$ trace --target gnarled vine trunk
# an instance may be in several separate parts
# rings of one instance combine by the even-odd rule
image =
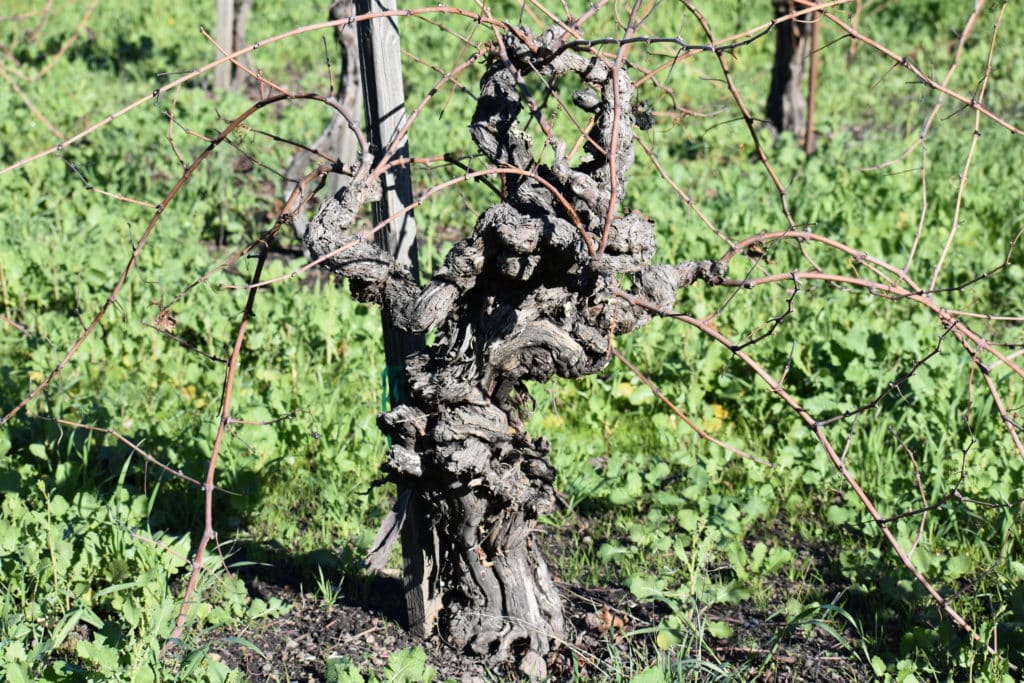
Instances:
[[[451,248],[443,265],[425,287],[366,236],[350,232],[359,209],[381,191],[366,169],[323,208],[308,230],[305,243],[314,257],[330,255],[324,266],[348,279],[355,298],[385,306],[396,326],[413,333],[436,330],[434,345],[406,358],[407,402],[380,416],[379,425],[392,441],[383,469],[411,498],[407,509],[422,530],[419,541],[431,559],[426,579],[431,594],[442,606],[438,625],[448,642],[465,651],[502,659],[514,654],[530,654],[536,662],[564,632],[561,597],[532,535],[538,516],[554,509],[555,497],[549,442],[526,434],[523,420],[529,400],[524,382],[593,374],[608,364],[614,335],[631,332],[651,318],[648,309],[632,305],[638,296],[661,308],[673,305],[676,290],[699,278],[712,281],[722,277],[717,262],[651,265],[655,247],[653,224],[638,213],[616,213],[633,159],[633,86],[624,69],[615,70],[606,62],[561,48],[561,34],[553,30],[536,37],[521,30],[505,36],[480,84],[480,98],[469,130],[479,149],[505,177],[503,198],[480,216],[471,235]],[[573,103],[595,119],[584,161],[573,168],[565,155],[565,143],[550,138],[556,156],[551,166],[538,165],[530,138],[517,121],[523,107],[523,75],[537,72],[548,82],[566,78],[579,79]],[[618,282],[624,274],[630,283],[624,293]]]

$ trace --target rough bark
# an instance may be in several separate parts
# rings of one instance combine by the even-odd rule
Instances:
[[[234,7],[233,50],[239,49],[246,45],[246,41],[248,22],[251,12],[252,0],[235,0]],[[233,90],[240,90],[248,76],[243,70],[235,68],[231,86]],[[252,70],[252,57],[250,53],[239,56],[239,63]]]
[[[606,63],[559,49],[555,31],[536,37],[503,36],[504,59],[495,54],[481,82],[477,108],[469,128],[475,143],[495,167],[518,167],[531,175],[505,175],[505,197],[478,217],[472,234],[452,247],[443,264],[424,288],[366,236],[351,232],[359,207],[380,194],[379,184],[366,178],[367,168],[322,209],[307,231],[305,244],[314,257],[332,254],[325,267],[348,279],[355,298],[384,306],[396,325],[411,332],[436,331],[434,345],[406,359],[409,401],[380,416],[379,425],[393,442],[383,466],[388,478],[411,492],[410,509],[429,520],[430,538],[421,539],[434,558],[430,589],[443,605],[439,626],[446,640],[461,650],[498,659],[528,654],[534,676],[538,661],[564,633],[561,598],[532,535],[538,517],[556,505],[548,441],[528,435],[522,422],[530,402],[524,382],[595,374],[608,364],[613,336],[635,330],[651,318],[647,308],[636,307],[619,294],[619,279],[629,279],[629,293],[660,306],[672,306],[677,289],[699,279],[714,281],[723,276],[716,262],[654,265],[655,225],[637,212],[613,217],[602,254],[600,248],[613,185],[621,199],[633,157],[633,84],[625,70],[613,71]],[[540,72],[546,82],[569,76],[583,81],[572,101],[596,120],[584,162],[571,167],[561,141],[549,140],[557,152],[550,167],[536,163],[530,138],[518,123],[523,105],[522,73]],[[614,130],[617,135],[614,186],[607,156]]]
[[[397,19],[384,15],[397,9],[396,0],[356,0],[356,13],[364,16],[378,14],[375,18],[359,23],[357,33],[367,139],[375,166],[409,158],[408,138],[404,128],[407,121],[400,35]],[[432,528],[426,516],[429,512],[409,489],[399,486],[397,499],[366,559],[368,568],[380,567],[387,561],[392,543],[400,536],[403,562],[403,585],[408,629],[420,638],[430,635],[441,607],[441,600],[431,588],[430,578],[435,572],[435,557],[425,540],[433,537]],[[408,271],[413,281],[418,282],[417,224],[413,213],[412,170],[408,163],[400,163],[381,175],[383,193],[373,202],[372,214],[375,225],[392,219],[374,234],[374,243]],[[407,402],[409,395],[407,379],[404,372],[406,358],[425,349],[423,334],[410,333],[393,324],[391,307],[382,308],[382,327],[390,408]]]
[[[348,120],[339,113],[335,113],[317,140],[307,149],[299,149],[286,169],[282,182],[282,201],[287,201],[296,186],[311,168],[322,161],[314,152],[320,152],[335,160],[338,166],[350,172],[354,167],[361,152],[357,138],[348,121],[358,122],[363,99],[355,23],[335,27],[336,42],[341,48],[341,62],[338,74],[337,93],[334,99],[350,115]],[[355,16],[355,0],[334,0],[330,5],[329,18],[333,20]],[[292,223],[295,236],[302,241],[309,223],[305,210],[300,209],[294,213]],[[349,180],[350,176],[340,173],[333,173],[328,176],[326,192],[332,197]]]
[[[815,19],[813,13],[794,20],[779,21],[775,27],[776,45],[770,88],[766,108],[766,117],[776,133],[791,131],[802,144],[807,138],[808,112],[808,100],[803,91],[804,75],[812,57],[811,50],[813,28]],[[774,0],[776,17],[787,15],[796,10],[796,4],[791,0]]]
[[[215,29],[217,43],[227,53],[233,52],[245,46],[248,20],[251,12],[251,0],[217,0],[217,21]],[[214,83],[217,88],[239,90],[248,76],[243,70],[229,62],[214,68]],[[238,57],[238,63],[251,69],[252,62],[249,53]],[[217,57],[223,56],[218,52]]]

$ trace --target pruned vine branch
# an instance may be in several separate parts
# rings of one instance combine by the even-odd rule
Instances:
[[[993,655],[1003,655],[916,557],[924,542],[926,519],[957,503],[1013,508],[961,492],[977,441],[959,449],[959,477],[949,488],[928,489],[923,454],[903,433],[891,430],[912,479],[912,506],[890,514],[852,461],[858,424],[897,402],[893,395],[939,360],[958,353],[968,376],[964,410],[976,418],[986,404],[1004,452],[1024,461],[1019,404],[1024,373],[1016,296],[973,295],[996,276],[1010,276],[1018,233],[1012,236],[1000,264],[953,276],[973,193],[988,190],[976,169],[992,130],[1023,132],[998,105],[995,66],[1010,3],[993,10],[978,0],[967,14],[941,82],[846,15],[848,2],[798,2],[784,20],[813,18],[836,39],[867,46],[858,58],[886,59],[936,95],[915,142],[876,170],[907,161],[920,147],[920,199],[906,243],[883,249],[809,204],[776,142],[768,143],[740,58],[779,22],[771,20],[724,38],[693,0],[682,2],[701,39],[659,33],[656,3],[622,4],[611,21],[603,1],[576,18],[531,2],[546,25],[533,28],[480,11],[441,6],[339,18],[286,31],[231,53],[181,76],[68,137],[19,86],[21,75],[0,63],[0,73],[35,119],[62,142],[7,164],[0,177],[56,155],[88,190],[152,212],[107,296],[51,370],[0,417],[6,426],[41,398],[117,308],[166,216],[179,209],[181,192],[226,143],[249,156],[242,132],[305,151],[287,198],[268,212],[269,225],[159,302],[153,328],[168,339],[223,365],[223,388],[203,477],[186,474],[112,427],[43,414],[30,416],[113,438],[152,465],[203,490],[203,519],[180,612],[168,644],[182,636],[209,544],[217,541],[213,496],[231,425],[252,423],[235,414],[236,391],[258,297],[280,282],[324,269],[348,281],[355,299],[381,306],[402,330],[435,335],[430,348],[405,360],[412,401],[382,414],[378,424],[391,441],[382,469],[438,521],[431,547],[437,566],[434,586],[446,609],[441,626],[461,650],[507,658],[527,650],[542,658],[566,635],[558,589],[532,536],[538,517],[554,510],[557,498],[550,442],[526,433],[532,383],[606,373],[618,362],[703,441],[766,468],[775,468],[772,452],[711,431],[662,385],[680,379],[650,372],[618,338],[657,319],[694,331],[699,344],[720,345],[749,378],[800,422],[877,527],[891,553],[950,620]],[[395,145],[376,156],[352,113],[333,94],[306,92],[241,64],[240,58],[275,43],[380,17],[429,23],[461,49],[453,64],[434,64],[409,49],[409,61],[424,63],[435,76],[410,96],[411,114],[395,139],[412,138],[427,117],[459,97],[469,101],[468,138],[475,149],[397,157]],[[842,375],[843,367],[800,368],[798,342],[785,339],[801,314],[835,292],[855,294],[889,310],[920,310],[935,324],[922,351],[874,374],[884,382],[850,407],[813,411],[805,393],[813,375]],[[166,107],[169,146],[184,170],[157,202],[93,186],[68,152],[91,134],[154,101]],[[676,135],[713,139],[703,121],[726,118],[745,134],[759,166],[742,172],[777,208],[739,221],[713,206],[719,197],[687,183],[687,158],[667,140]],[[375,231],[478,182],[486,183],[489,203],[465,200],[467,224],[425,282],[371,243]],[[259,93],[250,106],[213,133],[191,160],[174,139],[178,90],[225,62],[239,66]],[[249,256],[257,262],[246,283],[219,286],[245,294],[228,348],[210,354],[173,335],[173,309]],[[309,143],[247,123],[269,108],[318,106],[344,122],[359,148],[352,166]],[[933,226],[928,142],[942,123],[937,114],[947,99],[974,113],[972,124],[957,131],[963,147],[947,225]],[[381,193],[382,178],[399,165],[435,172],[407,207],[373,224],[365,208]],[[264,267],[283,227],[312,209],[318,212],[303,238],[310,262],[264,276]],[[971,91],[954,84],[972,36],[990,30],[983,70]],[[719,88],[719,101],[694,103],[673,69],[680,65]],[[384,562],[406,509],[399,503],[374,552]],[[642,165],[673,210],[658,208],[664,198],[636,190],[635,176]],[[5,282],[3,324],[28,337],[31,328],[8,306]],[[894,524],[919,516],[912,544],[898,537]],[[333,196],[322,189],[331,174],[346,174],[346,187]],[[97,3],[92,3],[54,61],[77,39]],[[688,233],[667,249],[662,234]],[[645,97],[649,94],[670,111],[655,111]],[[699,298],[703,313],[682,313]],[[251,164],[274,168],[253,152]]]

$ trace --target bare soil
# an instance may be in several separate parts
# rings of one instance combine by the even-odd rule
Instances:
[[[245,673],[249,681],[326,681],[326,659],[346,656],[364,671],[381,672],[391,652],[415,646],[424,647],[428,663],[438,672],[434,680],[471,682],[526,680],[512,662],[496,666],[454,651],[436,635],[422,642],[403,629],[404,610],[400,579],[383,576],[368,578],[359,586],[348,583],[335,605],[326,605],[314,586],[301,587],[280,569],[270,574],[248,576],[245,581],[254,597],[277,597],[292,606],[288,614],[239,628],[221,629],[204,635],[213,656]],[[873,676],[852,630],[843,631],[841,619],[830,620],[829,626],[838,631],[845,644],[812,623],[792,627],[776,609],[758,610],[749,601],[737,606],[714,606],[706,617],[729,624],[733,631],[731,638],[718,640],[706,635],[705,662],[717,668],[731,663],[743,680],[786,681],[869,681]],[[557,582],[567,608],[568,640],[547,658],[549,681],[628,680],[630,675],[660,660],[653,629],[668,612],[657,603],[640,603],[623,587],[583,587]],[[775,578],[770,592],[776,596],[807,595],[808,585],[777,585],[782,579]],[[549,534],[547,556],[557,558],[566,535]],[[798,552],[816,564],[827,561],[819,548],[803,547]],[[661,662],[690,671],[697,662],[674,662],[662,651]],[[692,670],[686,680],[704,680]],[[840,586],[817,587],[821,590],[838,592]],[[708,670],[707,680],[719,680]]]

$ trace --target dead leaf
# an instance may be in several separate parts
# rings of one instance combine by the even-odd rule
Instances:
[[[626,625],[626,621],[624,617],[613,613],[608,606],[604,606],[597,614],[588,614],[585,618],[585,622],[587,627],[600,633],[604,633],[612,629],[623,629]]]
[[[167,309],[161,309],[153,322],[153,326],[159,330],[168,333],[173,333],[177,323],[176,319],[173,317]]]

